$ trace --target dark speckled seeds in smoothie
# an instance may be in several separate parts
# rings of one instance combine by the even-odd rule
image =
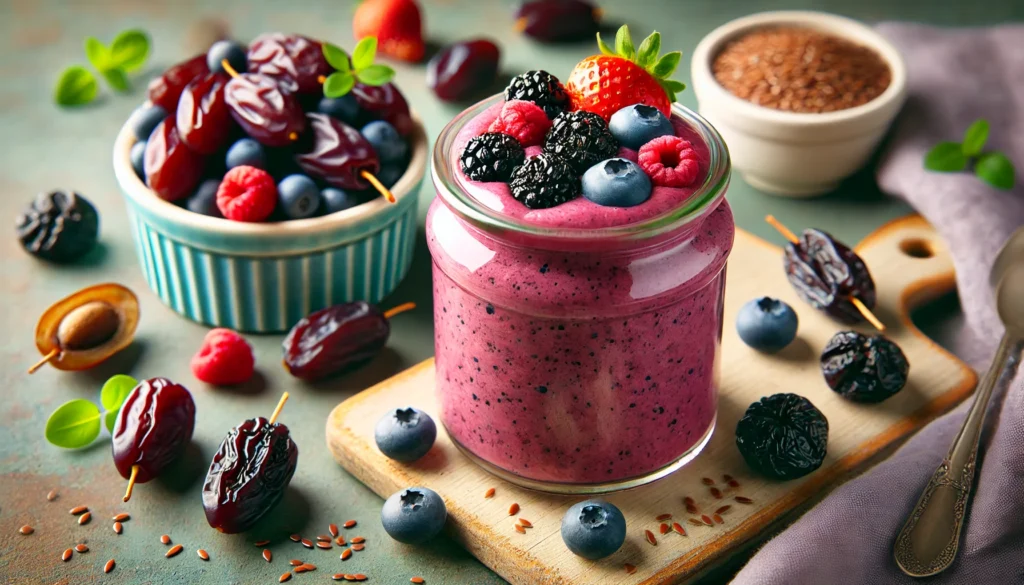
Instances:
[[[515,233],[480,230],[446,203],[443,192],[427,213],[427,236],[434,262],[435,340],[438,395],[443,425],[460,446],[491,465],[525,479],[557,485],[614,483],[655,475],[701,445],[713,426],[717,407],[716,368],[722,325],[724,267],[734,236],[732,213],[724,198],[716,198],[673,231],[662,236],[615,246],[576,246],[570,252],[553,237],[550,247],[541,237],[524,244]],[[528,211],[512,198],[502,183],[473,183],[464,179],[465,192],[480,203],[526,225],[560,228],[568,226],[591,228],[599,240],[602,228],[645,221],[685,204],[697,189],[657,189],[646,203],[627,209],[601,207],[581,198],[551,209]],[[466,124],[454,143],[488,125],[493,107]],[[675,119],[676,127],[707,158],[708,147],[685,121]]]

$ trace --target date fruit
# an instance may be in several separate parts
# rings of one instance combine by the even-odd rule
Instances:
[[[544,42],[555,42],[579,40],[593,37],[598,31],[601,11],[591,3],[581,0],[532,0],[523,3],[516,13],[516,29],[531,37]]]
[[[287,146],[296,142],[306,128],[306,120],[300,103],[293,94],[284,92],[274,79],[265,75],[254,73],[245,73],[232,78],[225,87],[225,98],[231,115],[249,136],[264,145],[274,147]]]
[[[874,308],[876,301],[875,285],[864,261],[853,251],[827,233],[816,229],[806,229],[797,243],[790,243],[785,249],[784,264],[787,278],[799,296],[810,305],[845,323],[854,324],[864,320],[861,314],[850,298],[857,298],[869,309]]]
[[[384,347],[390,334],[388,318],[377,306],[361,301],[336,305],[317,311],[302,319],[292,328],[283,342],[284,366],[292,375],[304,380],[313,381],[328,377],[352,365],[371,359]]]
[[[368,85],[356,82],[351,94],[355,97],[362,114],[360,126],[376,119],[384,120],[389,123],[403,136],[409,135],[414,127],[408,104],[401,92],[391,82],[378,86]]]
[[[139,467],[135,483],[145,483],[158,476],[165,467],[183,453],[192,436],[195,422],[195,404],[189,391],[182,386],[167,379],[159,377],[141,381],[126,398],[118,414],[112,436],[113,455],[115,466],[123,478],[130,479],[134,466]]]
[[[443,49],[429,61],[427,68],[427,85],[441,100],[452,101],[467,99],[490,85],[494,80],[498,71],[500,52],[496,44],[488,39],[476,39],[468,41],[456,43]]]
[[[829,387],[842,396],[856,402],[873,403],[884,401],[901,390],[906,385],[909,369],[909,363],[902,351],[894,342],[881,335],[868,336],[852,331],[838,332],[826,346],[821,356],[821,366],[824,377]]]
[[[321,92],[323,79],[330,74],[333,70],[324,57],[321,43],[299,35],[286,35],[278,33],[272,33],[259,36],[251,44],[248,51],[248,67],[250,71],[272,77],[286,93],[308,94]]]
[[[144,164],[145,173],[148,186],[161,198],[168,201],[176,201],[188,197],[195,189],[202,177],[204,166],[204,159],[184,143],[177,131],[175,116],[169,116],[155,128],[146,145]]]
[[[195,79],[210,74],[205,53],[170,67],[161,75],[153,79],[148,86],[147,93],[149,100],[154,104],[163,108],[168,112],[174,112],[177,108],[180,96],[187,85]]]
[[[210,526],[224,533],[232,534],[242,532],[250,528],[281,499],[297,467],[298,449],[290,437],[288,427],[279,423],[271,423],[266,418],[259,417],[245,421],[230,431],[212,460],[202,491],[203,506]]]
[[[376,175],[380,169],[379,159],[371,144],[365,139],[359,131],[328,115],[315,113],[306,114],[313,144],[310,149],[295,155],[295,162],[308,174],[338,188],[349,190],[362,190],[371,188],[371,184],[360,175],[364,170]]]
[[[181,94],[176,112],[176,127],[183,142],[194,151],[204,155],[210,155],[221,149],[228,141],[232,127],[232,120],[225,98],[225,87],[230,78],[225,73],[212,73],[191,82]]]
[[[765,477],[781,480],[789,480],[804,476],[821,466],[826,455],[829,424],[823,413],[804,397],[794,394],[774,394],[750,405],[736,426],[736,445],[750,467]]]

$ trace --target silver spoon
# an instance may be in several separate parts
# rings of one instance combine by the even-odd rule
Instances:
[[[893,556],[903,573],[915,577],[926,577],[942,572],[952,564],[957,554],[965,515],[975,476],[975,465],[985,414],[992,395],[999,382],[1014,374],[1024,339],[1024,257],[1019,256],[1011,261],[1004,260],[1007,255],[1002,253],[993,268],[994,276],[998,283],[996,290],[997,313],[1006,328],[991,366],[976,391],[974,401],[945,459],[935,472],[896,539]],[[1003,250],[1010,250],[1018,238],[1011,238]],[[995,271],[1002,272],[1001,278]]]

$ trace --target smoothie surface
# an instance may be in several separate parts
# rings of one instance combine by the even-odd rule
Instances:
[[[671,121],[675,129],[676,135],[690,142],[700,161],[700,175],[693,185],[684,188],[654,187],[648,200],[637,206],[625,208],[609,207],[596,204],[581,196],[571,201],[546,209],[529,209],[514,198],[508,185],[500,182],[478,182],[468,179],[461,171],[457,161],[452,165],[456,170],[459,182],[465,191],[482,205],[521,223],[547,228],[596,229],[623,226],[642,222],[659,216],[682,205],[700,189],[708,172],[710,157],[708,146],[697,132],[681,119],[673,117]],[[471,139],[485,132],[497,116],[504,102],[499,101],[467,122],[455,138],[453,152],[456,158]],[[619,156],[636,162],[637,152],[620,146]],[[526,147],[526,157],[534,156],[542,152],[539,146]]]

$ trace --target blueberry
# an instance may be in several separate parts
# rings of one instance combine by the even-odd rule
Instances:
[[[785,302],[768,297],[763,297],[749,301],[742,306],[737,316],[736,327],[740,338],[749,346],[760,351],[771,353],[777,352],[792,342],[796,335],[798,327],[798,318],[794,310]]]
[[[359,199],[353,194],[333,187],[329,187],[321,190],[321,197],[325,213],[329,214],[345,210],[354,207],[360,203]]]
[[[637,104],[620,109],[611,116],[609,123],[609,130],[622,146],[638,151],[642,146],[653,139],[661,136],[674,135],[674,129],[670,121],[656,108],[642,104]]]
[[[395,493],[386,500],[381,511],[381,520],[384,530],[395,540],[403,543],[412,544],[422,543],[438,535],[443,528],[447,518],[446,506],[442,498],[435,491],[422,487],[411,487]]]
[[[168,117],[168,112],[162,107],[154,105],[142,105],[131,115],[129,121],[130,127],[137,140],[144,143],[149,139],[151,133],[159,123]]]
[[[405,158],[408,148],[406,143],[391,124],[384,121],[374,121],[367,124],[362,128],[361,133],[374,148],[382,165],[400,162]]]
[[[207,65],[211,73],[226,72],[222,65],[222,61],[226,59],[231,68],[240,73],[246,72],[247,68],[247,52],[245,48],[237,42],[226,40],[221,40],[214,43],[209,49],[207,53]]]
[[[223,216],[216,204],[216,195],[221,181],[210,179],[201,183],[194,193],[187,199],[186,206],[190,211],[209,216],[221,218]]]
[[[587,170],[582,177],[582,189],[584,197],[598,205],[614,207],[630,207],[641,204],[650,197],[652,187],[651,180],[637,164],[622,158],[613,158],[598,163]]]
[[[132,147],[130,151],[130,159],[135,172],[140,179],[145,183],[144,158],[145,158],[146,142],[136,142]]]
[[[382,165],[377,175],[378,180],[386,187],[390,188],[397,183],[404,173],[407,165],[402,161],[395,163],[386,163]]]
[[[435,423],[428,414],[412,407],[394,409],[379,420],[375,428],[375,440],[378,447],[384,455],[396,461],[407,462],[414,461],[424,456],[434,444],[437,432]]]
[[[320,191],[314,181],[305,175],[293,174],[287,176],[278,183],[278,191],[279,205],[288,219],[300,219],[309,217],[315,214],[320,204]]]
[[[611,503],[601,500],[588,500],[576,504],[568,509],[562,520],[561,527],[561,536],[567,547],[576,555],[593,560],[604,558],[616,552],[625,541],[626,523],[623,515],[619,509]]]
[[[235,167],[244,165],[251,166],[262,169],[266,169],[266,156],[262,145],[256,141],[250,138],[242,138],[234,143],[228,150],[225,157],[225,162],[227,169],[231,169]]]
[[[338,98],[329,98],[325,97],[320,100],[317,107],[318,112],[331,116],[348,124],[356,122],[359,116],[360,110],[358,103],[354,95],[350,93]]]

